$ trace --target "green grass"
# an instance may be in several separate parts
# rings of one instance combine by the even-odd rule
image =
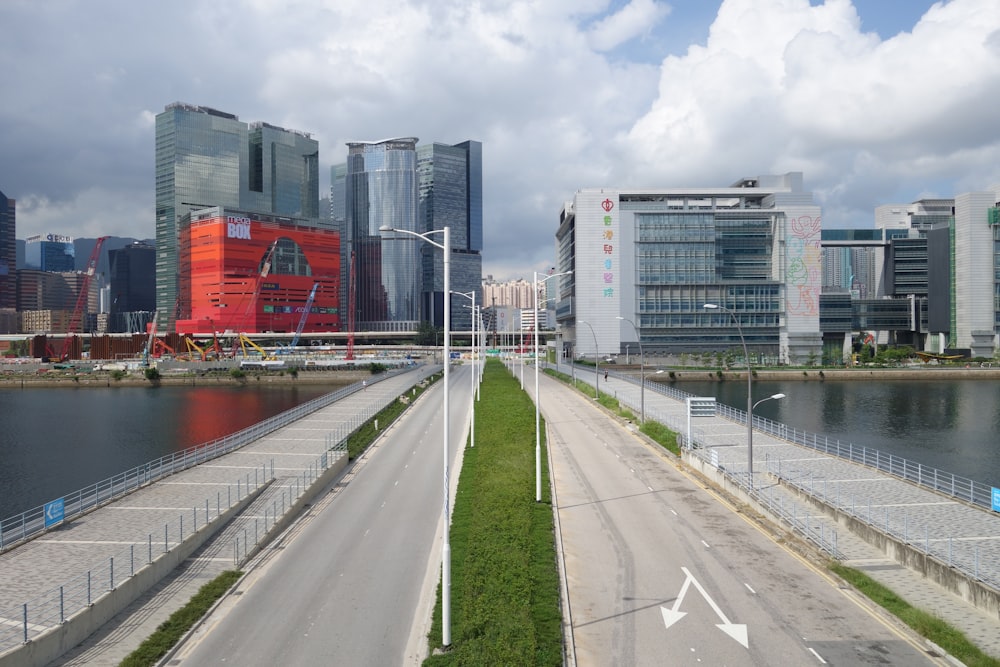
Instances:
[[[1000,667],[1000,661],[985,654],[974,645],[960,632],[934,616],[912,606],[889,589],[857,570],[834,562],[829,569],[847,581],[862,593],[901,620],[922,636],[926,638],[969,667]]]
[[[427,658],[426,665],[562,665],[561,609],[552,509],[546,457],[542,457],[542,502],[535,502],[534,436],[534,405],[499,361],[488,360],[481,390],[482,400],[476,404],[476,446],[465,450],[460,480],[455,499],[450,537],[452,550],[451,647],[447,652]],[[440,586],[430,640],[432,646],[441,646]]]
[[[227,571],[205,584],[187,604],[173,613],[154,633],[120,663],[120,667],[139,667],[155,665],[180,639],[243,574],[239,571]]]

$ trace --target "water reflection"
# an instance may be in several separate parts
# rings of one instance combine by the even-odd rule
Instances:
[[[782,422],[795,428],[820,434],[841,442],[870,447],[995,486],[1000,486],[1000,383],[988,380],[940,381],[928,380],[900,381],[759,381],[754,383],[755,398],[784,392],[786,399],[764,402],[756,408],[755,414]],[[715,396],[721,402],[745,411],[747,386],[742,382],[685,382],[673,383],[676,388],[698,395]]]

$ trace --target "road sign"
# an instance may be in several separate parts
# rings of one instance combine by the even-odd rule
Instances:
[[[44,525],[46,528],[61,522],[64,520],[65,504],[63,498],[59,498],[44,505],[43,509],[44,515]]]
[[[1000,488],[992,487],[992,495],[991,493],[992,501],[992,510],[995,511],[1000,512]]]

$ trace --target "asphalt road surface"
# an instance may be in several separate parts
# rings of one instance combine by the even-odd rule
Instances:
[[[385,436],[361,468],[315,505],[297,532],[283,540],[263,566],[254,570],[171,660],[170,665],[399,665],[420,658],[406,653],[412,627],[424,628],[430,612],[426,583],[432,596],[439,577],[443,479],[442,462],[443,449],[442,386],[437,382]],[[452,368],[450,396],[451,477],[456,478],[455,455],[465,443],[469,413],[470,367],[460,366]]]
[[[540,387],[547,426],[568,587],[574,654],[578,665],[899,665],[946,664],[924,652],[893,622],[875,614],[853,592],[840,589],[832,579],[783,547],[662,455],[599,410],[586,398],[545,376]]]

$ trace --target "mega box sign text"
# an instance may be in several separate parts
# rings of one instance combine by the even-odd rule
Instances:
[[[227,238],[232,238],[250,240],[251,238],[250,229],[251,219],[246,217],[227,216]]]

